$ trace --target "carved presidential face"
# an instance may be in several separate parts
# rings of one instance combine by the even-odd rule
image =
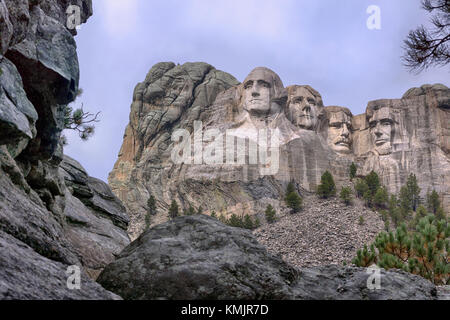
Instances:
[[[275,100],[277,92],[280,92],[284,89],[278,76],[272,71],[266,68],[256,68],[246,78],[243,83],[242,101],[243,109],[245,110],[254,116],[263,116],[280,112],[281,109],[279,104]]]
[[[314,130],[318,122],[319,106],[323,105],[320,98],[314,95],[311,91],[304,87],[295,87],[289,91],[289,95],[287,112],[287,116],[290,121],[295,125],[301,128],[309,130]]]
[[[394,125],[393,127],[394,122],[390,114],[388,106],[374,111],[372,116],[369,120],[370,132],[373,144],[376,151],[381,155],[385,155],[391,153],[391,139],[393,132]]]
[[[329,114],[329,118],[328,133],[327,138],[329,146],[335,151],[339,153],[350,153],[352,148],[352,120],[350,115],[343,110],[342,111],[330,112]]]

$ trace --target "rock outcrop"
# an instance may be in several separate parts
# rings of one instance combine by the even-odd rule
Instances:
[[[71,158],[64,156],[59,136],[64,127],[63,111],[66,105],[72,102],[78,89],[79,71],[75,39],[76,29],[69,29],[67,11],[70,5],[79,7],[80,22],[85,22],[92,13],[92,4],[90,0],[48,0],[30,1],[0,0],[0,248],[0,299],[114,299],[121,298],[108,292],[93,281],[101,271],[130,241],[126,231],[129,221],[125,208],[105,183],[89,176],[81,165]],[[69,266],[78,266],[81,271],[81,290],[70,290],[67,285],[68,275],[66,271]]]
[[[390,299],[409,300],[426,300],[437,299],[436,287],[430,282],[417,276],[399,271],[389,271],[381,270],[380,290],[370,290],[367,284],[369,276],[367,269],[361,268],[332,266],[297,269],[289,265],[279,258],[271,255],[260,245],[249,231],[223,225],[215,219],[204,215],[177,218],[167,223],[159,225],[145,232],[119,255],[116,261],[106,267],[97,280],[101,285],[127,299],[186,299],[190,300],[203,299],[314,299],[323,300],[327,299],[384,300]]]
[[[281,79],[272,71],[266,68],[255,68],[241,85],[231,76],[203,63],[189,63],[177,66],[171,63],[159,63],[151,69],[144,82],[137,85],[134,94],[129,123],[118,159],[109,177],[109,183],[114,193],[123,201],[131,217],[129,232],[133,240],[143,231],[148,199],[152,195],[157,199],[158,214],[153,219],[153,225],[166,221],[168,208],[173,198],[185,209],[202,206],[206,214],[214,211],[218,214],[260,214],[266,204],[283,199],[285,187],[292,180],[302,195],[316,191],[322,174],[328,169],[333,175],[338,187],[349,185],[349,166],[354,161],[358,166],[358,175],[366,175],[374,169],[390,193],[398,193],[410,173],[417,175],[422,197],[433,189],[438,192],[445,210],[450,212],[450,154],[449,150],[450,132],[450,89],[443,85],[428,85],[410,90],[400,99],[369,101],[366,114],[354,116],[349,109],[339,106],[325,106],[320,94],[309,86],[291,86],[285,89]]]

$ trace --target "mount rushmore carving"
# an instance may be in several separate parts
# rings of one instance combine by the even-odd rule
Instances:
[[[374,169],[390,193],[398,193],[410,173],[417,175],[423,195],[433,188],[439,193],[446,212],[450,207],[450,89],[441,84],[429,85],[411,89],[400,99],[383,99],[369,102],[365,114],[354,116],[349,109],[339,106],[324,106],[321,95],[308,85],[295,85],[285,88],[279,76],[270,69],[260,67],[252,70],[242,84],[227,73],[220,71],[205,63],[188,63],[176,66],[172,63],[159,63],[152,68],[144,81],[136,86],[131,107],[130,122],[127,127],[119,157],[109,177],[109,182],[116,195],[124,202],[132,218],[130,229],[132,236],[137,236],[143,228],[147,199],[154,194],[160,211],[153,223],[161,222],[167,219],[167,209],[174,198],[184,208],[202,206],[205,211],[228,214],[262,212],[266,204],[281,199],[287,182],[294,181],[301,192],[315,192],[321,176],[327,169],[332,173],[339,187],[349,184],[348,168],[353,161],[358,165],[358,175],[365,175]],[[192,135],[193,153],[197,150],[217,150],[207,145],[223,146],[225,151],[218,156],[224,160],[216,165],[199,162],[174,163],[170,156],[180,142],[172,136],[176,130],[185,130]],[[270,139],[274,133],[278,134],[277,150],[278,156],[277,170],[270,175],[262,174],[260,169],[274,161],[251,163],[251,145],[274,147]],[[231,153],[236,158],[244,152],[246,161],[231,164],[225,158]],[[233,149],[226,149],[226,141],[235,138],[243,141],[232,144]],[[196,129],[202,139],[196,146]],[[261,132],[267,132],[268,136],[261,140]],[[266,148],[268,158],[274,149]],[[215,134],[202,134],[214,129]]]

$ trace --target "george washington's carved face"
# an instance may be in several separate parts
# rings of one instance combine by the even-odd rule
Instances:
[[[253,70],[243,82],[242,100],[242,107],[253,116],[260,117],[280,112],[282,107],[275,101],[277,97],[277,93],[281,92],[284,89],[280,79],[274,72],[266,68],[261,68],[261,67]]]
[[[295,87],[289,90],[289,95],[287,111],[287,116],[290,121],[295,125],[301,128],[309,130],[314,130],[317,124],[318,120],[319,108],[322,104],[320,97],[315,96],[311,91],[304,87]]]
[[[327,140],[330,147],[335,151],[339,153],[350,153],[352,148],[352,119],[350,115],[342,109],[337,111],[328,113],[329,121]]]
[[[370,133],[374,148],[381,155],[386,155],[391,153],[391,139],[393,132],[394,125],[394,121],[392,118],[388,107],[383,107],[377,110],[374,110],[373,115],[369,118]]]

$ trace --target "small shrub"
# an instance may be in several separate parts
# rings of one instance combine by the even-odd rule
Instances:
[[[358,198],[363,198],[364,194],[369,190],[369,188],[365,180],[359,178],[355,186],[355,191]]]
[[[266,221],[269,223],[272,223],[276,221],[276,212],[272,206],[272,205],[269,204],[266,209],[265,212]]]
[[[299,195],[295,189],[294,184],[290,182],[287,187],[286,191],[285,202],[287,206],[291,209],[291,213],[295,213],[299,212],[302,208],[302,199]]]
[[[179,216],[179,208],[178,203],[174,200],[173,200],[169,209],[169,218],[172,219],[173,219]]]
[[[357,167],[353,161],[349,168],[349,175],[351,180],[353,180],[356,176],[357,171]]]
[[[359,225],[362,225],[360,226],[364,225],[365,221],[364,222],[364,218],[365,217],[361,216],[359,218]]]
[[[318,191],[317,191],[319,196],[325,199],[336,195],[336,187],[332,174],[328,171],[327,171],[322,175],[321,179],[321,183],[318,187]]]
[[[341,200],[347,205],[350,205],[352,201],[352,192],[350,187],[344,187],[341,189],[340,196]]]

